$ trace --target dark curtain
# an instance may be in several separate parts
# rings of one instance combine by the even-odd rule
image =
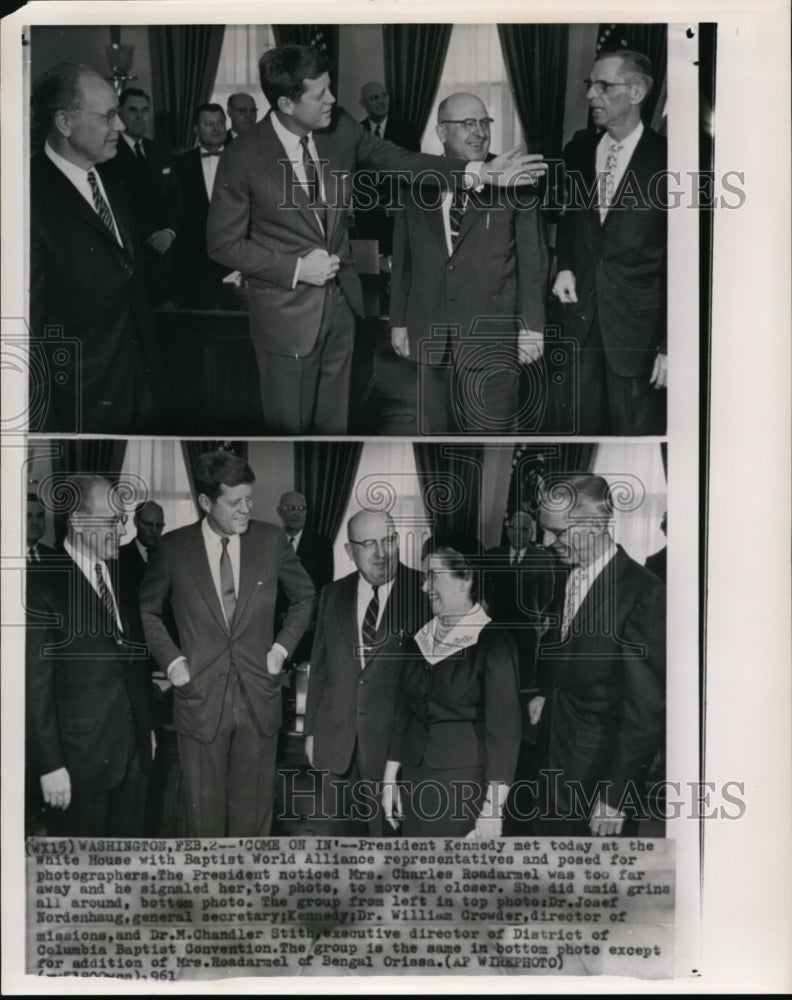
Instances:
[[[660,442],[661,455],[666,482],[668,481],[667,451],[667,442]]]
[[[297,44],[313,47],[325,53],[329,59],[331,64],[330,76],[332,85],[336,84],[339,52],[339,25],[325,24],[310,24],[280,25],[272,24],[276,45]]]
[[[449,24],[385,24],[383,28],[385,74],[385,85],[400,116],[415,126],[420,134],[425,130],[441,77],[453,25]]]
[[[483,536],[480,500],[481,496],[484,452],[483,446],[424,443],[413,443],[417,471],[424,504],[434,534],[453,534],[472,535],[481,540]]]
[[[363,445],[358,442],[296,442],[294,446],[295,472],[295,489],[305,496],[310,514],[310,525],[313,531],[332,540],[336,538],[350,497],[358,467]]]
[[[667,57],[667,26],[663,24],[611,24],[600,24],[596,53],[597,57],[622,49],[628,49],[642,53],[650,60],[654,71],[654,85],[642,108],[642,119],[645,125],[652,126],[656,110],[661,110],[658,106],[666,91]]]
[[[192,120],[195,107],[209,101],[217,73],[225,28],[224,25],[155,25],[148,28],[151,52],[154,117],[154,131],[157,139],[174,147],[190,148],[194,143]]]
[[[193,475],[194,465],[200,455],[213,450],[226,450],[246,460],[248,447],[247,442],[223,440],[201,440],[182,441],[181,445],[193,499],[198,511],[197,497]]]
[[[539,24],[500,24],[497,29],[509,81],[529,152],[541,152],[548,158],[559,158],[562,152],[564,108],[566,92],[569,34],[569,25]]]

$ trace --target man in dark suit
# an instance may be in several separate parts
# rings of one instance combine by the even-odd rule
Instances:
[[[156,429],[160,373],[154,320],[146,288],[143,256],[134,234],[128,201],[118,178],[105,173],[101,165],[115,158],[122,129],[114,90],[94,71],[75,64],[61,64],[45,72],[34,84],[32,102],[36,124],[47,141],[31,162],[31,255],[30,322],[33,351],[45,367],[45,384],[31,383],[31,429],[66,432],[139,433]]]
[[[114,505],[111,484],[99,476],[79,476],[68,484],[75,501],[62,553],[31,572],[27,590],[29,617],[26,651],[28,768],[39,777],[44,802],[49,808],[47,834],[57,836],[140,836],[143,832],[143,818],[151,753],[150,688],[147,659],[134,594],[129,592],[117,571],[116,556],[125,518]]]
[[[365,171],[358,171],[355,177],[355,187],[357,192],[366,192],[355,199],[355,236],[359,239],[374,239],[378,241],[380,255],[389,256],[392,251],[393,229],[393,217],[386,214],[386,207],[396,200],[391,185],[386,180],[379,184],[376,175]],[[382,84],[372,81],[362,85],[360,96],[360,103],[367,113],[361,123],[373,136],[385,139],[405,149],[419,151],[421,138],[416,128],[409,122],[391,113],[390,96]]]
[[[198,146],[176,157],[175,166],[183,202],[181,229],[176,246],[176,285],[179,304],[186,308],[205,309],[217,308],[224,296],[223,278],[232,270],[215,262],[207,254],[206,235],[208,212],[226,134],[226,115],[220,104],[202,104],[195,110],[193,124]]]
[[[174,156],[167,146],[146,137],[151,111],[151,100],[145,92],[137,88],[127,88],[119,95],[119,116],[126,127],[118,144],[118,152],[110,167],[123,178],[133,211],[132,219],[136,234],[146,256],[148,288],[153,305],[157,305],[170,294],[174,275],[174,242],[180,227],[181,198],[175,171]]]
[[[597,475],[567,475],[546,493],[541,502],[540,517],[545,533],[544,542],[570,571],[554,597],[554,624],[539,645],[539,694],[529,706],[533,720],[540,722],[539,832],[605,835],[634,834],[642,809],[643,783],[655,752],[662,746],[665,728],[665,588],[655,576],[630,558],[612,539],[609,529],[614,509],[607,482]]]
[[[230,95],[227,104],[227,110],[231,125],[226,134],[226,144],[230,143],[233,139],[247,131],[256,124],[257,108],[252,95],[242,92]]]
[[[138,591],[145,572],[151,550],[157,547],[165,525],[163,509],[156,501],[144,501],[136,507],[133,516],[133,521],[136,531],[135,539],[119,549],[118,560],[120,573],[127,579],[134,591]]]
[[[306,753],[311,764],[324,772],[322,783],[322,815],[340,833],[366,833],[382,837],[386,832],[376,787],[384,775],[398,679],[406,642],[430,615],[421,590],[421,576],[399,562],[398,535],[389,514],[362,510],[349,519],[346,551],[357,567],[353,573],[325,587],[321,595],[311,662],[305,722]]]
[[[667,573],[667,546],[663,546],[661,549],[647,557],[644,565],[660,579],[665,585]],[[667,533],[667,512],[664,511],[660,527],[665,537]]]
[[[306,528],[308,509],[306,498],[298,491],[289,491],[281,497],[277,510],[290,544],[313,583],[317,596],[321,595],[322,589],[333,580],[334,568],[333,545],[329,539]],[[293,663],[300,664],[309,660],[314,636],[313,627],[308,629],[298,644],[291,658]],[[282,615],[286,613],[287,605],[284,593],[279,593],[278,604],[278,613]]]
[[[519,156],[514,150],[484,165],[466,163],[409,152],[374,137],[340,108],[333,111],[335,99],[330,90],[329,62],[322,52],[305,46],[286,45],[266,51],[260,61],[261,84],[273,110],[250,131],[234,140],[222,158],[210,208],[207,235],[209,254],[217,261],[248,276],[250,328],[259,366],[266,430],[283,434],[341,434],[346,433],[355,314],[363,315],[362,293],[348,240],[347,212],[351,194],[349,179],[359,165],[394,171],[435,171],[438,181],[451,185],[472,185],[496,176],[499,183],[512,183],[516,175],[535,177],[545,169],[536,157]]]
[[[537,362],[543,351],[544,301],[548,267],[545,236],[536,206],[520,208],[515,195],[505,198],[498,189],[490,187],[454,196],[450,191],[440,199],[420,190],[396,217],[391,292],[391,341],[397,354],[418,363],[420,430],[425,433],[472,432],[506,433],[518,429],[538,400],[520,400],[521,366]],[[491,120],[483,103],[472,94],[458,93],[447,98],[439,105],[437,131],[447,157],[488,158]]]
[[[193,473],[199,506],[206,516],[199,522],[166,534],[152,553],[139,593],[145,636],[159,665],[174,686],[174,718],[187,797],[187,831],[194,836],[259,836],[268,834],[272,823],[277,736],[281,718],[281,669],[310,622],[315,589],[279,527],[251,520],[253,471],[241,458],[221,450],[200,455]],[[291,603],[282,627],[273,638],[276,594],[281,583]],[[178,647],[167,631],[163,609],[170,598],[180,639]]]
[[[666,320],[667,255],[666,140],[641,123],[641,106],[652,86],[652,68],[645,55],[624,51],[603,55],[595,64],[586,82],[593,123],[601,131],[573,139],[564,151],[568,203],[559,223],[557,243],[558,272],[552,291],[564,306],[564,332],[577,342],[577,398],[571,402],[577,432],[587,434],[665,434],[666,424],[667,339]]]
[[[28,493],[27,498],[26,556],[29,565],[38,563],[47,559],[55,554],[55,550],[40,541],[46,533],[46,519],[44,509],[36,493]]]

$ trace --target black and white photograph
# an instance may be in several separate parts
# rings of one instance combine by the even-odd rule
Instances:
[[[2,518],[3,992],[26,994],[309,992],[404,992],[783,992],[788,986],[789,876],[789,575],[777,528],[789,522],[789,124],[770,109],[790,93],[789,13],[761,0],[752,9],[584,4],[406,9],[386,0],[313,1],[289,14],[266,3],[30,1],[0,23],[2,54]]]

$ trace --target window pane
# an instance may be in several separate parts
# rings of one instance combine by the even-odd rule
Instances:
[[[230,95],[239,91],[249,92],[257,103],[259,120],[269,111],[269,104],[261,91],[259,80],[258,62],[264,51],[275,46],[274,34],[271,25],[227,25],[225,31],[215,84],[210,101],[222,105],[225,110]]]

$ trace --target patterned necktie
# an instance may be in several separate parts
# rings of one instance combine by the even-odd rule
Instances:
[[[618,162],[618,156],[623,148],[622,144],[612,142],[606,159],[604,176],[601,181],[600,216],[603,221],[612,203],[615,190],[615,186],[616,170]]]
[[[581,567],[576,567],[571,570],[567,583],[565,600],[562,619],[561,632],[561,636],[565,639],[568,635],[571,624],[579,608],[579,601],[582,584],[585,576],[585,572]]]
[[[134,144],[134,153],[136,157],[139,161],[144,162],[145,160],[145,156],[142,149],[142,145],[140,141],[136,141]]]
[[[97,562],[94,567],[96,576],[99,594],[112,625],[112,631],[116,633],[118,622],[116,605],[105,580],[101,563]]]
[[[379,612],[379,607],[378,586],[372,586],[373,595],[366,609],[361,630],[362,640],[364,647],[363,659],[367,662],[373,650],[377,629],[377,623]]]
[[[229,630],[233,620],[236,604],[236,597],[233,574],[228,548],[229,537],[221,537],[222,551],[220,561],[220,581],[223,608]]]
[[[464,191],[455,193],[450,209],[449,216],[449,222],[452,250],[455,248],[468,200],[468,194]]]
[[[319,219],[324,232],[326,230],[326,207],[322,200],[317,166],[310,152],[308,144],[308,135],[300,137],[300,143],[302,150],[302,160],[305,173],[310,204]]]
[[[89,170],[87,175],[89,184],[91,188],[94,205],[97,213],[114,238],[116,238],[116,231],[109,205],[103,196],[99,188],[97,178],[93,170]]]

